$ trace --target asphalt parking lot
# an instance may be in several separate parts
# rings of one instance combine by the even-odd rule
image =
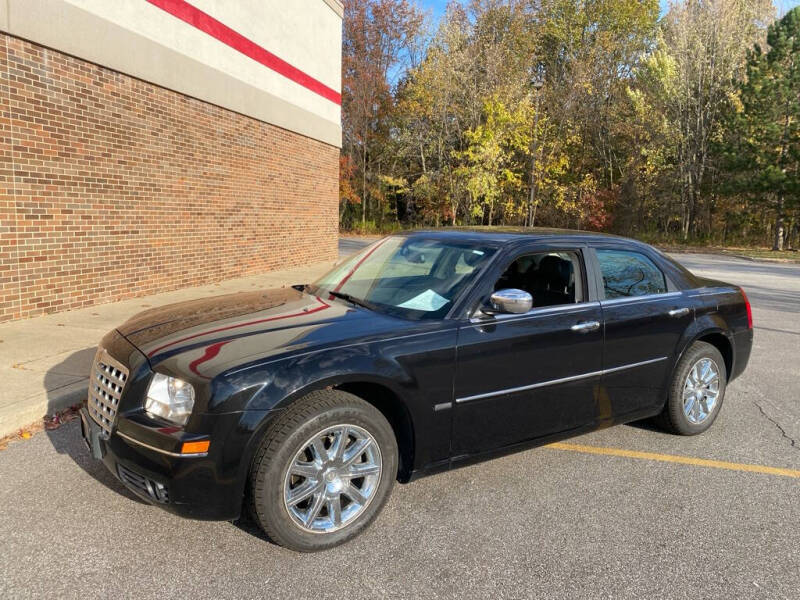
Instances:
[[[693,439],[667,435],[643,425],[620,426],[570,440],[570,445],[536,449],[396,487],[387,507],[371,529],[351,544],[323,553],[303,556],[272,545],[246,524],[187,521],[136,500],[84,450],[76,421],[0,451],[0,596],[6,598],[40,597],[239,598],[423,598],[446,597],[489,598],[799,598],[800,582],[800,479],[790,475],[800,470],[800,265],[756,263],[722,256],[678,255],[678,259],[695,272],[742,284],[752,300],[756,329],[754,350],[747,373],[730,385],[721,415],[710,431]],[[760,467],[784,469],[770,473]]]

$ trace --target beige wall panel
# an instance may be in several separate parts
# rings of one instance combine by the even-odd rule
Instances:
[[[340,106],[259,63],[144,0],[0,0],[0,4],[7,2],[8,12],[5,30],[12,34],[256,118],[336,146],[341,146]],[[336,91],[340,90],[341,40],[341,20],[323,0],[301,0],[288,12],[285,3],[272,0],[244,0],[235,3],[216,0],[194,0],[192,4]],[[260,33],[259,23],[270,23]]]

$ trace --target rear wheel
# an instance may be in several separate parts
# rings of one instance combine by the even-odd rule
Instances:
[[[715,346],[704,342],[695,342],[686,352],[678,364],[669,392],[669,396],[663,411],[658,418],[659,423],[670,432],[683,435],[695,435],[706,431],[713,423],[721,408],[726,387],[727,375],[724,359]]]
[[[310,394],[289,407],[269,429],[254,459],[251,471],[251,512],[267,535],[278,544],[303,552],[323,550],[345,542],[356,535],[371,523],[386,502],[397,474],[398,449],[391,425],[377,409],[354,395],[336,390],[322,390]]]

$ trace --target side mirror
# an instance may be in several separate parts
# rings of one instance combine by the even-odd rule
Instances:
[[[499,313],[516,314],[524,314],[531,310],[533,303],[533,298],[528,292],[518,289],[503,289],[495,292],[491,295],[490,300],[491,307]]]

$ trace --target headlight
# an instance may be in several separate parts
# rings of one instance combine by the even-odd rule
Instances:
[[[149,386],[144,410],[153,416],[157,416],[183,426],[188,420],[193,408],[195,395],[192,385],[180,379],[156,373]]]

